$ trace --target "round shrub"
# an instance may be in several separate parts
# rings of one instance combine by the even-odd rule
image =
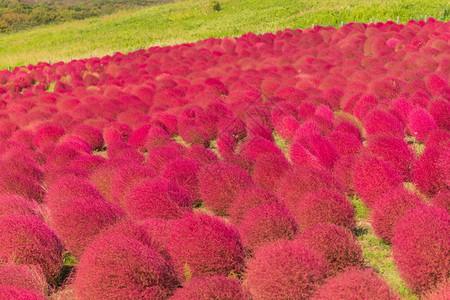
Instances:
[[[62,200],[60,199],[48,199],[47,206],[50,212],[50,224],[57,234],[63,241],[67,250],[77,257],[80,257],[83,252],[85,247],[94,239],[94,236],[118,222],[124,215],[121,209],[115,206],[111,203],[102,198],[96,198],[97,197],[82,197]]]
[[[399,172],[402,176],[404,180],[408,180],[410,177],[410,172],[415,158],[413,151],[409,148],[407,143],[403,139],[390,136],[380,136],[373,139],[369,140],[366,148],[365,149],[366,152],[378,157],[386,162],[390,163],[393,168]]]
[[[361,141],[353,134],[340,131],[334,131],[327,135],[327,139],[338,153],[339,157],[345,155],[355,154],[359,153],[360,149],[361,149],[362,145]]]
[[[169,300],[185,300],[189,299],[204,300],[216,299],[237,300],[249,300],[250,296],[248,292],[240,283],[237,279],[227,277],[219,275],[217,276],[211,276],[195,278],[186,283],[181,289],[176,290],[175,294]]]
[[[184,154],[180,150],[179,148],[174,147],[173,143],[166,146],[162,146],[154,148],[149,151],[146,163],[147,167],[152,169],[159,173],[163,170],[168,163],[173,160],[182,159]]]
[[[124,160],[128,160],[134,162],[140,163],[141,164],[144,162],[145,158],[141,152],[140,152],[135,148],[129,144],[125,142],[119,141],[115,141],[117,142],[112,142],[108,144],[107,153],[109,159],[115,158],[119,158]]]
[[[338,190],[342,190],[340,183],[332,176],[330,172],[322,167],[307,164],[302,166],[294,165],[292,169],[285,173],[283,177],[280,179],[277,190],[277,194],[281,201],[283,201],[292,212],[297,207],[298,203],[302,202],[305,195],[322,189]]]
[[[62,202],[77,198],[81,198],[85,197],[99,199],[103,199],[103,197],[99,191],[88,181],[74,176],[63,176],[56,181],[49,187],[45,197],[45,202],[50,203],[55,203]]]
[[[400,138],[404,138],[405,134],[404,126],[401,124],[402,123],[389,113],[378,109],[374,109],[364,120],[364,126],[366,130],[368,137],[373,137],[379,135],[391,135]]]
[[[218,158],[216,154],[210,149],[206,148],[201,145],[192,145],[187,149],[186,156],[185,156],[187,159],[191,159],[196,161],[202,165],[207,165],[209,164],[218,162]]]
[[[402,277],[411,289],[420,294],[432,290],[437,284],[449,277],[450,263],[450,217],[447,211],[436,207],[419,206],[406,214],[396,223],[392,240],[394,260]]]
[[[351,204],[342,192],[329,189],[318,189],[305,195],[296,205],[296,207],[291,209],[293,215],[298,224],[301,231],[303,231],[312,226],[314,226],[320,223],[327,223],[342,226],[349,229],[353,229],[355,227],[354,210]]]
[[[333,172],[334,177],[342,184],[347,194],[352,195],[354,194],[353,176],[353,169],[356,159],[356,155],[346,155],[339,158],[334,165]]]
[[[328,140],[328,139],[319,134],[310,134],[300,138],[299,140],[304,147],[312,154],[316,157],[321,164],[330,170],[332,168],[335,162],[339,158],[339,154],[332,144]]]
[[[44,146],[48,144],[50,144],[54,145],[65,133],[65,131],[63,127],[54,125],[45,125],[38,129],[33,139],[33,143],[34,147],[39,148]]]
[[[247,140],[238,147],[238,154],[239,154],[253,162],[256,160],[259,155],[266,153],[272,153],[278,155],[283,155],[282,151],[272,142],[260,137],[256,137],[251,139]]]
[[[408,119],[408,128],[411,134],[417,139],[421,141],[425,141],[432,130],[437,128],[436,122],[430,114],[424,109],[419,108],[410,112]]]
[[[238,226],[248,212],[249,211],[256,206],[259,205],[273,204],[278,203],[277,197],[270,191],[258,188],[250,188],[244,190],[237,194],[233,202],[230,207],[229,214],[230,222]]]
[[[329,300],[327,299],[346,300],[350,299],[359,300],[375,299],[380,300],[396,300],[400,299],[384,281],[380,278],[377,275],[373,269],[368,269],[350,268],[334,277],[329,279],[324,285],[319,288],[312,298],[315,300]]]
[[[450,280],[448,280],[442,284],[439,284],[437,288],[431,292],[428,293],[422,297],[422,299],[427,300],[445,300],[450,299]]]
[[[373,206],[375,200],[387,190],[394,188],[402,183],[402,178],[398,171],[393,168],[390,164],[381,159],[369,154],[361,154],[356,161],[353,168],[353,180],[355,191],[358,193],[362,200],[369,208]]]
[[[239,231],[242,237],[243,244],[246,249],[251,252],[261,246],[273,241],[281,239],[292,239],[296,234],[298,227],[293,217],[284,205],[277,203],[271,204],[261,204],[254,207],[247,212],[238,226]]]
[[[441,208],[447,210],[450,214],[450,190],[446,189],[444,189],[437,193],[432,200],[433,205],[434,205]]]
[[[32,199],[40,203],[43,201],[44,194],[45,194],[44,190],[38,181],[29,176],[25,174],[20,174],[16,173],[3,169],[0,175],[0,194],[8,193],[12,194],[16,194],[28,199]]]
[[[168,133],[166,131],[159,127],[154,126],[154,127],[149,128],[146,139],[145,140],[144,146],[147,151],[159,146],[164,146],[170,143],[172,140]]]
[[[446,178],[444,178],[443,174],[440,169],[439,162],[443,149],[439,147],[433,146],[429,146],[431,147],[426,147],[424,153],[414,162],[412,173],[413,177],[413,181],[421,192],[429,197],[431,197],[440,191],[448,187],[445,182]]]
[[[62,254],[63,248],[61,243],[55,234],[43,221],[36,217],[32,216],[10,215],[6,216],[0,216],[0,263],[32,264],[40,266],[47,280],[50,284],[54,283],[58,276],[62,265]]]
[[[292,241],[277,241],[260,248],[255,252],[254,256],[248,263],[245,279],[251,294],[255,300],[264,299],[278,300],[279,299],[308,299],[322,283],[326,276],[326,265],[321,257],[298,241],[294,240]]]
[[[39,266],[28,265],[5,264],[0,266],[0,285],[7,285],[25,289],[35,292],[37,294],[47,294],[49,287],[43,274]]]
[[[36,201],[32,200],[28,200],[18,195],[10,194],[0,194],[0,215],[8,215],[12,214],[27,215],[33,215],[42,218],[42,213],[41,209]]]
[[[304,231],[298,238],[304,245],[313,250],[318,254],[322,256],[327,264],[328,275],[333,276],[338,273],[351,266],[360,267],[363,265],[363,260],[361,247],[356,238],[351,231],[340,226],[330,224],[322,223],[311,227]]]
[[[200,197],[200,193],[199,180],[197,176],[201,166],[198,162],[192,159],[180,159],[176,160],[173,160],[167,163],[160,175],[171,182],[175,182],[187,191],[192,199],[197,202]]]
[[[197,175],[199,181],[201,193],[201,197],[207,208],[212,210],[215,214],[227,214],[230,206],[235,196],[243,190],[253,186],[252,180],[249,174],[244,170],[237,166],[222,162],[205,166]]]
[[[191,213],[185,215],[183,218],[176,220],[170,228],[167,239],[166,248],[173,262],[177,276],[181,281],[187,280],[191,277],[196,277],[208,275],[227,275],[231,272],[240,273],[244,266],[244,252],[240,236],[237,230],[217,217],[210,216],[205,214],[197,214]]]
[[[0,298],[6,300],[45,300],[45,296],[37,294],[33,291],[26,289],[16,287],[7,285],[0,285]]]
[[[78,125],[72,129],[72,134],[77,135],[81,137],[88,142],[88,143],[92,150],[95,150],[102,149],[103,145],[103,138],[102,131],[92,126],[84,124],[80,124]]]
[[[261,188],[273,191],[275,190],[278,182],[285,172],[290,168],[290,164],[284,155],[268,153],[258,155],[253,166],[253,180],[257,186]]]
[[[186,209],[192,206],[192,198],[185,192],[181,189],[175,183],[171,183],[164,179],[158,178],[142,181],[133,187],[125,198],[124,203],[125,210],[132,218],[141,220],[149,218],[162,219],[169,219],[178,218],[183,215],[183,208]]]
[[[117,234],[110,234],[101,236],[90,244],[86,249],[78,265],[73,286],[75,295],[81,299],[166,299],[177,286],[177,282],[171,271],[170,265],[166,262],[164,258],[153,249],[130,237]]]
[[[3,159],[0,164],[3,170],[9,170],[12,172],[20,174],[26,174],[27,176],[37,180],[42,180],[44,176],[43,170],[38,162],[34,159],[30,155],[22,153],[18,151],[12,151],[3,155]]]
[[[375,201],[371,214],[372,225],[376,235],[385,241],[390,242],[393,234],[393,229],[398,220],[406,213],[410,210],[424,203],[419,196],[407,190],[400,184],[398,187],[386,192]]]

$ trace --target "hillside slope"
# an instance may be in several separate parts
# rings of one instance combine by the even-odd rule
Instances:
[[[375,22],[399,18],[400,22],[405,22],[411,18],[420,19],[426,15],[435,17],[440,20],[449,20],[450,6],[446,0],[440,0],[423,2],[419,0],[393,1],[371,0],[367,1],[347,0],[337,2],[329,0],[308,1],[286,0],[276,1],[262,0],[237,0],[221,1],[219,11],[214,10],[210,4],[214,1],[189,0],[180,2],[146,8],[133,12],[123,12],[108,16],[55,25],[45,26],[22,32],[0,36],[0,69],[51,60],[52,62],[92,56],[101,56],[109,54],[113,51],[128,52],[138,48],[147,48],[154,45],[167,45],[194,41],[212,36],[219,37],[243,34],[250,31],[257,32],[268,32],[286,28],[302,28],[309,27],[313,24],[338,26],[343,22],[367,22],[371,19]]]

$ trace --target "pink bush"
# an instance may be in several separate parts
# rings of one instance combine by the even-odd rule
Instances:
[[[362,148],[362,144],[360,140],[353,134],[340,131],[332,131],[327,137],[328,140],[337,152],[339,157],[345,155],[355,154],[359,153],[360,149]],[[335,164],[339,158],[334,161]]]
[[[239,231],[242,237],[242,242],[247,251],[254,251],[258,248],[268,243],[281,239],[292,239],[296,234],[298,227],[293,217],[284,205],[277,203],[271,204],[263,204],[257,205],[250,209],[243,217],[238,226]]]
[[[437,128],[436,122],[430,114],[426,110],[418,108],[410,112],[408,116],[408,128],[410,133],[417,139],[421,141],[425,141],[431,131]]]
[[[170,145],[166,146],[162,146],[154,148],[149,151],[146,163],[148,167],[158,172],[162,171],[169,162],[175,160],[183,158],[183,153],[180,152],[180,150]]]
[[[397,170],[396,170],[388,163],[381,159],[369,154],[361,154],[356,161],[353,170],[353,180],[355,191],[358,193],[362,200],[367,206],[372,207],[376,198],[383,194],[387,190],[395,187],[402,183],[402,178]]]
[[[0,266],[0,285],[6,285],[13,286],[18,288],[30,290],[35,292],[36,294],[43,295],[47,293],[49,289],[48,283],[39,266],[29,265],[3,264],[5,265]]]
[[[176,221],[170,227],[167,239],[166,248],[173,262],[177,276],[180,281],[185,281],[191,277],[196,277],[210,275],[227,275],[231,272],[239,273],[243,270],[244,264],[244,252],[240,236],[237,230],[217,217],[210,216],[205,214],[197,214],[191,213]]]
[[[435,121],[438,127],[444,129],[448,131],[450,131],[450,121],[448,117],[449,114],[450,116],[450,103],[447,101],[442,99],[440,100],[432,101],[429,105],[429,112],[432,117]]]
[[[74,128],[72,129],[72,133],[81,137],[87,141],[92,150],[98,150],[102,148],[103,146],[103,138],[101,130],[98,129],[92,126],[87,125],[83,124],[79,124]]]
[[[200,189],[198,176],[201,166],[195,159],[183,159],[173,160],[167,163],[161,173],[161,176],[166,179],[170,182],[174,182],[186,190],[189,194],[192,199],[196,202],[200,199]]]
[[[250,188],[253,184],[251,177],[246,171],[237,166],[222,162],[218,163],[205,166],[197,175],[200,183],[201,197],[207,208],[210,209],[217,214],[227,214],[230,206],[235,196],[243,190]]]
[[[36,201],[32,200],[26,199],[18,195],[10,194],[0,194],[0,215],[8,215],[12,214],[27,215],[33,215],[42,218],[42,213],[41,209]]]
[[[447,278],[450,267],[450,217],[447,211],[434,207],[419,206],[405,214],[397,223],[394,229],[392,241],[394,260],[402,277],[411,289],[420,294],[432,290],[438,284]]]
[[[146,150],[148,151],[156,147],[160,146],[164,146],[170,143],[172,140],[168,133],[166,131],[159,127],[154,126],[154,127],[149,128],[145,141],[144,145]]]
[[[169,300],[185,300],[190,299],[205,300],[216,299],[239,300],[249,300],[250,296],[248,292],[237,279],[232,278],[221,275],[211,276],[195,278],[186,283],[181,289],[176,290],[175,294]]]
[[[421,198],[417,195],[407,190],[401,185],[387,192],[378,197],[373,206],[373,209],[371,213],[372,225],[377,236],[390,243],[393,233],[393,229],[400,218],[410,210],[420,205],[424,204]]]
[[[354,194],[353,173],[353,169],[356,159],[356,155],[345,155],[347,156],[342,156],[338,159],[334,165],[333,172],[334,177],[342,184],[347,194],[352,195]]]
[[[431,197],[437,193],[441,190],[446,188],[446,184],[444,176],[439,167],[439,160],[443,150],[442,148],[430,146],[431,147],[426,147],[424,152],[414,164],[412,173],[413,175],[413,181],[421,192],[430,197]]]
[[[230,207],[229,214],[230,221],[235,225],[239,225],[249,211],[256,206],[261,205],[266,205],[278,203],[277,197],[270,191],[258,188],[251,188],[243,190],[238,194],[236,196],[233,202]]]
[[[0,263],[32,264],[40,266],[48,282],[51,284],[55,283],[62,266],[62,254],[63,248],[61,242],[52,230],[40,219],[33,216],[9,215],[5,216],[0,216]]]
[[[253,166],[253,180],[258,187],[269,190],[274,191],[276,187],[279,180],[283,175],[290,167],[288,160],[282,155],[268,153],[258,155]]]
[[[443,190],[442,190],[433,197],[432,201],[433,205],[434,205],[441,208],[447,210],[450,214],[450,190],[446,189],[445,189]]]
[[[188,159],[192,159],[196,161],[202,165],[207,165],[209,164],[218,162],[219,160],[217,156],[211,149],[203,147],[202,145],[192,145],[187,149],[186,156],[184,156]]]
[[[45,296],[37,294],[33,291],[26,289],[16,287],[7,285],[0,285],[0,298],[6,300],[45,300]]]
[[[304,299],[309,298],[322,283],[326,276],[326,265],[321,257],[298,241],[295,240],[291,241],[277,241],[260,248],[254,255],[254,257],[248,262],[245,277],[246,282],[251,294],[255,300],[264,299]]]
[[[434,290],[426,294],[422,299],[427,300],[445,300],[450,298],[450,281],[447,281],[442,284],[439,284],[437,288]]]
[[[362,267],[363,263],[362,251],[357,239],[350,230],[344,228],[333,224],[320,223],[304,231],[298,238],[303,244],[323,257],[327,264],[327,269],[329,276],[333,276],[338,273],[351,266]]]
[[[103,197],[99,191],[88,181],[74,176],[64,176],[55,182],[49,187],[47,192],[45,196],[45,202],[51,202],[56,203],[65,201],[76,198],[86,197],[99,199],[103,199]]]
[[[44,191],[40,183],[35,179],[24,174],[19,174],[3,169],[0,175],[0,194],[8,193],[12,194],[16,194],[28,199],[32,199],[40,203],[43,201]]]
[[[371,138],[378,135],[391,135],[400,138],[404,138],[405,134],[405,130],[403,124],[392,115],[389,113],[378,109],[374,109],[364,120],[364,126],[367,132],[367,136]]]
[[[318,300],[334,299],[341,300],[351,299],[360,300],[370,299],[389,300],[396,300],[400,299],[392,290],[387,283],[382,280],[375,272],[373,269],[367,269],[351,268],[339,274],[335,277],[331,278],[322,286],[318,290],[311,299]]]
[[[80,298],[85,299],[106,299],[110,298],[131,299],[166,299],[173,291],[177,285],[177,281],[172,272],[169,264],[156,250],[143,244],[134,238],[116,234],[111,234],[107,235],[103,235],[91,243],[86,249],[77,267],[77,272],[75,277],[73,286],[75,295]]]

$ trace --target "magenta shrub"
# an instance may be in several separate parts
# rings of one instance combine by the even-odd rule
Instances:
[[[72,134],[77,135],[81,137],[87,141],[92,150],[97,150],[102,149],[103,145],[103,138],[102,131],[95,127],[84,124],[80,124],[78,125],[72,129]]]
[[[62,266],[62,256],[63,248],[61,242],[53,231],[40,219],[33,216],[11,215],[0,216],[0,263],[5,263],[28,264],[40,266],[47,280],[51,284],[55,283]]]
[[[391,114],[387,112],[378,109],[374,109],[364,120],[364,126],[367,132],[367,136],[371,138],[380,135],[391,135],[400,138],[404,138],[405,134],[405,130],[403,124]]]
[[[230,221],[235,225],[239,225],[247,213],[253,208],[258,205],[265,205],[278,203],[278,198],[271,191],[258,188],[250,188],[241,191],[235,198],[230,207],[229,214]]]
[[[45,203],[61,203],[65,201],[77,198],[81,198],[86,197],[90,198],[103,199],[102,195],[89,181],[73,176],[63,176],[56,181],[49,187],[45,196]]]
[[[49,291],[49,287],[45,277],[42,272],[39,266],[33,265],[23,265],[9,264],[5,264],[0,266],[0,285],[6,285],[13,286],[19,288],[28,290],[33,291],[37,294],[41,295],[45,295]]]
[[[42,218],[42,211],[37,202],[33,200],[26,199],[21,196],[12,194],[0,194],[0,215],[9,215],[14,214],[25,215],[32,215],[37,217]]]
[[[420,191],[429,197],[431,197],[443,189],[448,188],[448,187],[445,181],[446,179],[440,169],[439,162],[443,149],[439,147],[433,146],[429,146],[431,147],[426,147],[424,153],[414,162],[412,173],[413,177],[413,181],[416,185]]]
[[[176,290],[175,294],[169,300],[185,300],[189,299],[204,300],[216,299],[237,300],[247,300],[251,299],[248,291],[241,284],[237,279],[232,278],[221,275],[211,276],[195,278],[186,283],[182,288]]]
[[[357,155],[346,155],[339,158],[334,165],[333,172],[334,177],[342,184],[347,194],[352,195],[354,194],[353,173],[353,167],[357,158]]]
[[[196,160],[183,158],[184,159],[179,159],[168,162],[164,168],[161,173],[161,177],[165,178],[170,182],[174,182],[186,190],[189,194],[192,199],[196,202],[200,199],[200,189],[198,176],[201,166]]]
[[[197,175],[200,185],[201,197],[207,208],[218,214],[228,214],[229,208],[233,201],[236,195],[245,189],[251,188],[253,184],[251,177],[245,170],[237,166],[222,162],[221,162],[204,166]]]
[[[273,191],[275,190],[278,182],[285,172],[290,168],[290,164],[284,155],[268,153],[258,155],[253,166],[253,180],[256,185],[261,188]]]
[[[226,223],[219,218],[203,214],[190,213],[175,221],[170,227],[167,239],[166,248],[173,262],[177,276],[180,281],[185,281],[191,277],[196,277],[210,275],[227,275],[231,272],[239,273],[243,270],[244,264],[244,250],[241,242],[241,238],[236,228]]]
[[[319,288],[312,298],[315,300],[326,300],[330,299],[343,300],[351,299],[360,300],[372,299],[385,300],[398,300],[400,299],[392,290],[387,283],[382,280],[375,272],[373,269],[368,269],[350,268],[334,277],[329,279],[324,285]]]
[[[447,278],[450,267],[450,217],[447,211],[436,207],[419,206],[405,214],[397,223],[393,231],[393,236],[392,240],[394,260],[402,277],[411,289],[420,294],[427,292],[435,288],[435,286]]]
[[[313,250],[318,254],[322,256],[327,264],[327,271],[329,276],[333,276],[349,267],[362,267],[363,263],[362,251],[357,239],[351,231],[340,226],[331,224],[321,223],[306,229],[297,239],[303,243],[308,248]]]
[[[450,190],[446,189],[442,190],[434,196],[432,200],[432,204],[436,206],[446,210],[450,213]]]
[[[188,159],[191,159],[196,161],[202,165],[207,165],[209,164],[218,162],[219,160],[217,156],[211,149],[203,147],[202,145],[192,145],[187,149],[186,156],[184,156]]]
[[[339,157],[352,154],[357,154],[362,147],[362,143],[354,134],[348,133],[341,131],[334,131],[327,135],[328,140],[337,152]],[[335,164],[339,159],[339,158],[334,161]]]
[[[407,190],[400,184],[398,187],[386,192],[377,198],[372,208],[371,215],[372,225],[377,236],[390,243],[393,234],[393,230],[398,220],[406,213],[410,210],[424,203],[420,197],[412,192]]]
[[[31,177],[26,174],[20,174],[10,171],[6,169],[2,169],[0,176],[0,194],[8,193],[12,194],[16,194],[28,199],[32,199],[40,203],[43,201],[44,191],[41,185],[38,181]]]
[[[244,246],[247,251],[251,252],[264,245],[273,241],[281,239],[292,239],[296,234],[298,227],[291,213],[284,205],[277,203],[270,204],[259,204],[250,209],[243,217],[238,226],[239,231],[242,237],[242,241]]]
[[[432,116],[424,109],[417,108],[409,113],[408,120],[408,128],[410,133],[417,139],[421,141],[425,141],[432,130],[437,128],[436,122]]]
[[[0,298],[6,300],[45,300],[46,298],[42,295],[37,294],[33,291],[8,285],[0,285]]]
[[[149,128],[146,139],[145,140],[144,146],[147,151],[159,146],[164,146],[170,143],[172,140],[168,133],[166,131],[159,127],[154,126],[154,127]]]
[[[270,299],[274,300],[283,299],[308,299],[322,283],[326,276],[326,264],[320,256],[297,240],[291,241],[277,241],[260,248],[255,252],[254,257],[247,263],[247,271],[245,275],[245,281],[254,300],[265,299]]]
[[[179,149],[176,148],[171,145],[166,146],[162,146],[151,149],[148,153],[148,156],[146,161],[146,165],[157,172],[160,173],[170,161],[179,159],[183,158],[183,153],[181,153]]]
[[[134,238],[118,234],[110,234],[101,236],[90,244],[86,249],[78,264],[73,286],[74,294],[81,299],[109,299],[113,298],[128,299],[166,299],[173,291],[177,285],[177,281],[172,272],[169,263],[154,249],[145,245]]]
[[[430,292],[425,295],[424,295],[422,299],[427,300],[446,300],[450,298],[450,281],[447,280],[447,281],[442,284],[439,284],[437,288],[431,292]]]
[[[391,164],[370,154],[362,154],[357,158],[353,168],[353,180],[355,191],[358,193],[362,200],[369,208],[372,207],[377,198],[384,193],[387,189],[391,189],[396,187],[402,183],[402,178],[398,171],[393,168]]]

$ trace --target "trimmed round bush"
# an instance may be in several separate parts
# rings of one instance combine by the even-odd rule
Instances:
[[[334,277],[329,279],[324,285],[319,288],[312,298],[315,300],[327,300],[331,299],[342,300],[346,300],[350,299],[355,300],[365,300],[369,299],[386,300],[398,300],[400,299],[392,290],[386,282],[379,278],[373,269],[368,269],[350,268]]]
[[[373,155],[367,154],[362,154],[357,159],[353,168],[353,181],[355,190],[359,195],[364,203],[370,208],[371,208],[378,197],[382,195],[385,191],[396,187],[402,183],[402,178],[398,171],[393,168],[392,165]]]
[[[88,181],[74,176],[62,176],[49,187],[47,192],[45,196],[45,202],[50,203],[61,203],[72,199],[85,197],[99,199],[104,199],[100,192]]]
[[[38,202],[38,203],[42,203],[45,192],[39,182],[31,177],[27,176],[26,174],[22,174],[14,173],[10,171],[3,169],[0,175],[0,194],[8,193],[12,194],[16,194],[28,199],[32,199]]]
[[[408,285],[412,289],[417,293],[422,294],[435,288],[435,286],[444,280],[449,277],[450,263],[450,217],[447,211],[436,207],[419,206],[406,214],[396,223],[392,240],[394,260],[402,278]]]
[[[200,197],[200,193],[199,180],[197,175],[201,167],[200,163],[195,160],[191,159],[180,159],[176,160],[173,160],[167,163],[165,167],[161,172],[161,176],[171,182],[174,182],[179,185],[186,190],[194,201],[198,201]]]
[[[419,108],[410,112],[408,116],[408,128],[411,134],[417,139],[421,141],[425,141],[431,131],[437,128],[436,122],[430,114],[424,109]]]
[[[101,236],[91,243],[86,249],[78,264],[73,286],[75,295],[81,299],[166,299],[177,286],[177,281],[172,272],[169,264],[156,250],[143,244],[134,238],[118,234],[110,234]]]
[[[249,174],[244,170],[237,166],[222,162],[205,166],[197,175],[200,183],[201,197],[207,208],[213,211],[214,213],[223,215],[228,214],[229,208],[235,196],[243,190],[253,186],[252,180]]]
[[[403,124],[392,115],[389,113],[381,110],[375,109],[370,113],[368,114],[364,120],[364,126],[366,130],[368,137],[373,137],[379,135],[389,135],[394,136],[400,138],[404,138],[405,134],[405,130]]]
[[[39,266],[31,265],[4,264],[0,266],[0,285],[7,285],[29,290],[41,295],[46,294],[48,291],[49,287],[43,274]]]
[[[330,142],[337,152],[340,158],[340,156],[360,153],[359,152],[362,147],[362,142],[353,134],[341,131],[332,131],[327,137],[328,141]],[[333,162],[336,163],[336,161]]]
[[[247,212],[238,226],[239,231],[242,237],[242,242],[247,251],[253,251],[259,247],[273,241],[281,239],[292,239],[296,234],[298,227],[294,219],[289,210],[284,205],[277,203],[271,204],[261,204],[254,207]]]
[[[347,156],[342,156],[338,159],[334,165],[333,172],[334,177],[343,185],[345,191],[348,195],[352,195],[356,192],[354,191],[353,176],[353,169],[355,162],[357,158],[356,155],[345,155]]]
[[[42,213],[41,209],[36,201],[32,200],[28,200],[18,195],[10,194],[0,194],[0,215],[8,215],[12,214],[27,215],[33,215],[42,218]]]
[[[398,220],[406,213],[410,210],[424,203],[420,197],[412,192],[408,191],[400,184],[398,187],[389,191],[382,195],[375,201],[371,214],[372,225],[376,235],[385,241],[390,243],[393,233],[393,229]]]
[[[168,133],[166,131],[159,127],[154,126],[154,127],[149,128],[146,139],[145,140],[144,146],[147,151],[159,146],[164,146],[170,143],[172,140]]]
[[[192,277],[196,277],[210,275],[227,275],[231,272],[239,273],[243,270],[245,253],[241,242],[241,238],[237,230],[217,217],[201,214],[188,213],[182,218],[175,221],[170,227],[167,239],[166,248],[173,262],[177,276],[181,281],[185,281]]]
[[[26,289],[16,287],[7,285],[0,285],[0,298],[4,300],[45,300],[46,298],[42,295],[37,294],[33,291]]]
[[[330,189],[321,189],[305,194],[301,201],[297,202],[296,207],[291,209],[293,215],[299,226],[300,231],[303,231],[310,227],[314,226],[320,223],[326,223],[338,225],[348,229],[352,229],[356,226],[354,218],[354,209],[349,201],[342,192]]]
[[[191,159],[196,161],[202,165],[207,165],[213,163],[215,163],[219,161],[218,157],[216,155],[211,149],[203,147],[202,145],[192,145],[187,149],[186,156],[184,156],[188,159]]]
[[[273,204],[278,203],[278,198],[270,191],[258,188],[250,188],[244,190],[237,194],[233,202],[230,207],[229,214],[230,222],[238,226],[248,212],[249,211],[256,206],[259,205]]]
[[[437,193],[432,200],[433,205],[434,205],[441,208],[447,210],[450,214],[450,190],[446,189],[444,189]]]
[[[276,187],[279,180],[283,175],[290,167],[290,164],[284,155],[281,155],[269,153],[265,153],[259,155],[255,161],[253,168],[253,180],[257,186],[263,189],[274,191]]]
[[[231,278],[222,275],[212,276],[194,278],[188,282],[180,289],[176,290],[175,294],[169,300],[185,300],[189,299],[204,300],[216,299],[231,300],[251,300],[250,296],[248,292],[237,279]]]
[[[263,138],[259,137],[255,137],[246,141],[238,147],[238,153],[244,157],[250,159],[253,163],[259,155],[266,153],[271,153],[279,155],[283,155],[282,151],[272,142]]]
[[[0,263],[32,264],[40,266],[47,280],[51,284],[55,283],[62,266],[62,254],[63,248],[61,242],[55,234],[43,221],[38,218],[33,216],[9,215],[5,216],[0,216]]]
[[[148,156],[146,162],[147,167],[152,169],[159,173],[163,170],[168,163],[173,160],[182,159],[184,154],[180,150],[179,148],[174,147],[173,143],[166,146],[162,146],[151,149],[148,153]]]
[[[431,197],[440,191],[448,187],[445,181],[446,179],[440,169],[439,162],[441,156],[444,150],[441,147],[431,146],[430,147],[426,147],[424,153],[415,161],[412,172],[413,177],[413,181],[421,192],[427,196]]]
[[[248,263],[245,278],[248,287],[254,300],[305,299],[309,298],[322,283],[326,276],[326,264],[320,256],[297,240],[291,241],[277,241],[260,248],[255,253],[253,258]]]
[[[161,219],[169,219],[178,218],[183,215],[183,210],[192,207],[192,198],[174,183],[170,183],[164,179],[159,178],[142,181],[133,187],[125,198],[124,205],[126,211],[133,219],[143,220],[148,218]]]
[[[123,210],[102,198],[96,198],[97,197],[82,197],[70,199],[48,199],[47,206],[50,212],[50,224],[57,234],[63,240],[67,250],[77,257],[80,257],[83,252],[85,247],[93,240],[95,236],[120,220],[124,215]]]
[[[72,129],[72,134],[77,135],[81,137],[87,141],[92,150],[95,150],[102,149],[103,145],[103,138],[102,131],[92,126],[84,124],[80,124],[78,125]]]
[[[309,228],[302,233],[298,238],[303,244],[323,257],[327,264],[328,275],[333,276],[349,267],[362,267],[363,263],[362,251],[357,239],[351,231],[340,226],[331,224],[321,223]]]

